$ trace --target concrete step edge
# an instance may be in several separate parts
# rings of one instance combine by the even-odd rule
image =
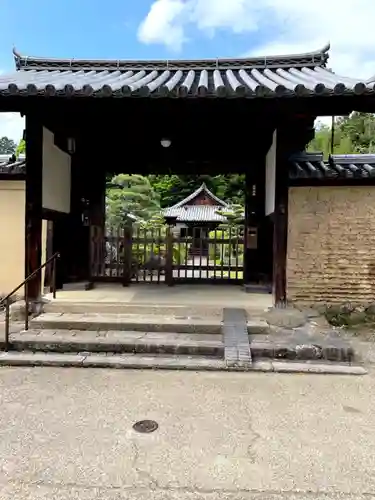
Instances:
[[[10,338],[11,342],[11,348],[16,351],[33,351],[62,353],[81,352],[88,352],[133,353],[139,353],[195,355],[222,357],[224,353],[224,346],[222,342],[218,341],[204,341],[206,340],[190,341],[186,340],[178,342],[170,338],[149,338],[145,339],[139,338],[96,338],[93,331],[93,339],[67,336],[67,339],[57,338],[52,335],[48,337],[33,338],[28,334],[12,334]]]
[[[149,331],[171,333],[194,333],[217,334],[221,334],[221,324],[213,325],[214,324],[196,325],[192,323],[158,322],[150,323],[152,322],[112,321],[99,321],[95,322],[85,321],[69,321],[65,322],[32,320],[30,324],[31,328],[43,330],[45,329],[52,330],[80,330],[84,331],[91,330],[133,331],[138,331],[140,332]]]
[[[111,356],[68,354],[42,353],[33,353],[1,352],[0,357],[0,366],[43,366],[97,368],[140,369],[190,370],[197,371],[235,371],[275,373],[291,373],[353,375],[364,375],[368,372],[363,366],[326,363],[304,363],[260,361],[254,363],[249,367],[228,367],[224,360],[184,356],[165,357],[161,356],[156,357],[140,355]]]
[[[75,318],[72,313],[69,318],[63,319],[43,317],[43,315],[37,317],[31,320],[30,326],[35,329],[47,329],[88,330],[92,329],[101,330],[122,330],[145,331],[162,331],[174,333],[213,333],[218,334],[222,333],[222,319],[205,318],[197,320],[193,318],[189,319],[179,319],[173,318],[166,320],[159,316],[155,316],[155,318],[145,320],[136,317],[132,318],[122,318],[117,315],[103,315],[103,318]],[[248,333],[253,335],[269,333],[270,328],[267,322],[260,320],[249,320],[247,323]]]
[[[256,340],[250,343],[250,348],[253,360],[268,358],[276,360],[286,360],[290,361],[297,360],[303,361],[310,360],[323,360],[335,362],[352,362],[355,358],[355,352],[352,346],[345,344],[334,346],[330,345],[324,346],[320,346],[313,344],[302,345],[298,344],[287,345],[284,343],[271,342],[267,343],[263,342],[259,343]]]

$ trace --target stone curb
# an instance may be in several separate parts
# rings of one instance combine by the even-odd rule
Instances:
[[[306,361],[302,362],[288,361],[262,360],[258,360],[253,363],[252,367],[252,371],[264,372],[283,373],[328,374],[335,375],[366,375],[368,372],[363,366],[357,365],[329,362]]]
[[[367,370],[360,366],[320,363],[307,363],[266,361],[258,361],[249,366],[228,367],[224,360],[216,359],[180,357],[176,358],[139,356],[117,356],[83,355],[40,353],[32,353],[2,352],[0,356],[0,366],[27,366],[34,367],[38,366],[71,367],[109,368],[126,369],[153,369],[176,370],[209,371],[226,371],[249,372],[280,373],[334,374],[339,375],[367,375]]]
[[[116,341],[109,339],[103,339],[97,338],[92,341],[76,339],[58,340],[48,339],[22,340],[22,338],[14,339],[11,338],[11,344],[12,350],[20,352],[25,351],[52,353],[78,353],[82,352],[99,353],[115,353],[120,354],[124,353],[141,354],[196,355],[218,357],[224,356],[224,347],[222,343],[218,342],[195,342],[175,343],[164,341],[161,339],[154,342],[150,340],[144,341],[140,340]]]
[[[124,318],[107,315],[101,317],[75,318],[70,315],[66,319],[62,316],[58,319],[38,317],[30,321],[31,328],[42,330],[77,330],[86,331],[90,330],[113,331],[128,331],[151,332],[176,333],[191,333],[220,334],[222,326],[220,319],[198,319],[185,320],[172,319],[167,321],[163,318],[155,317],[150,320],[131,318]]]
[[[352,362],[355,356],[354,351],[352,347],[343,343],[335,346],[331,345],[323,346],[311,344],[298,344],[292,341],[290,344],[274,342],[259,342],[255,339],[250,345],[253,358],[256,359],[268,358],[283,361],[301,361],[314,360],[340,362]]]
[[[141,354],[196,355],[218,357],[224,357],[224,343],[217,341],[183,341],[163,339],[136,339],[122,338],[98,338],[93,331],[93,339],[80,338],[78,333],[76,337],[57,338],[52,335],[48,338],[35,335],[35,339],[24,333],[11,335],[11,350],[19,352],[24,351],[67,354],[84,352],[97,353],[107,352],[120,354],[124,353]],[[324,362],[329,361],[338,363],[354,361],[354,352],[350,346],[336,347],[322,347],[317,350],[315,346],[303,346],[303,350],[297,345],[288,346],[270,342],[263,342],[259,343],[255,341],[250,344],[251,357],[254,361],[263,360],[278,361],[282,362],[291,361],[297,362],[314,361]],[[0,349],[4,349],[4,344],[0,341]]]

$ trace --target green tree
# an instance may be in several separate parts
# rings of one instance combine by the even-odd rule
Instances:
[[[161,200],[161,206],[164,208],[173,205],[188,196],[204,183],[213,194],[230,203],[244,203],[244,175],[236,174],[230,174],[226,175],[218,175],[214,176],[206,175],[174,175],[170,176],[164,175],[150,175],[149,180],[155,191],[159,193]]]
[[[11,139],[5,136],[4,136],[0,138],[0,154],[8,154],[10,155],[15,153],[16,149],[16,143]]]
[[[375,153],[375,115],[366,113],[353,112],[350,116],[342,117],[338,117],[335,121],[333,139],[333,148],[331,148],[332,136],[331,127],[321,125],[316,129],[315,136],[306,149],[311,152],[322,152],[326,160],[333,149],[333,154],[348,154]]]
[[[18,145],[16,149],[15,154],[17,158],[22,154],[25,154],[26,150],[26,146],[24,138],[23,140],[22,138]]]
[[[111,182],[107,187],[106,200],[107,222],[110,226],[114,226],[134,221],[134,217],[139,220],[146,222],[160,214],[160,200],[158,195],[154,190],[146,177],[139,175],[119,174],[112,178]]]
[[[244,223],[244,207],[239,204],[235,204],[230,207],[219,210],[216,212],[226,218],[225,222],[221,223],[219,227],[224,229],[228,229],[236,227]]]
[[[337,127],[341,136],[349,139],[353,147],[355,153],[375,153],[375,115],[367,113],[354,112],[348,117],[338,118]]]

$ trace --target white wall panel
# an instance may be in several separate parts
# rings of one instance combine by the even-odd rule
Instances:
[[[268,152],[266,156],[265,187],[265,214],[269,215],[273,213],[275,209],[275,198],[276,176],[276,156],[277,136],[276,129],[273,134],[273,138],[272,143]]]
[[[43,189],[42,204],[44,208],[66,213],[70,213],[71,181],[71,156],[59,149],[54,143],[54,134],[49,130],[45,128],[43,130]]]

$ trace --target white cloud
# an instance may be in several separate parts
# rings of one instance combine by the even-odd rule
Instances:
[[[25,125],[24,118],[21,117],[19,113],[10,113],[0,112],[0,137],[6,136],[11,139],[18,143],[22,139],[23,132]]]
[[[219,30],[235,33],[256,33],[267,34],[268,41],[267,45],[250,48],[250,52],[259,55],[290,53],[314,50],[321,47],[330,39],[332,46],[330,65],[335,71],[349,76],[368,77],[375,74],[375,55],[373,51],[373,34],[375,14],[375,2],[371,0],[319,0],[299,2],[292,0],[155,0],[151,6],[147,16],[139,27],[138,37],[142,42],[163,44],[172,49],[179,50],[187,40],[186,31],[191,25],[208,36],[212,36]]]
[[[138,34],[139,39],[145,43],[162,43],[175,50],[179,50],[186,39],[184,33],[184,20],[186,4],[181,0],[158,0],[152,4],[148,14],[139,27]]]

